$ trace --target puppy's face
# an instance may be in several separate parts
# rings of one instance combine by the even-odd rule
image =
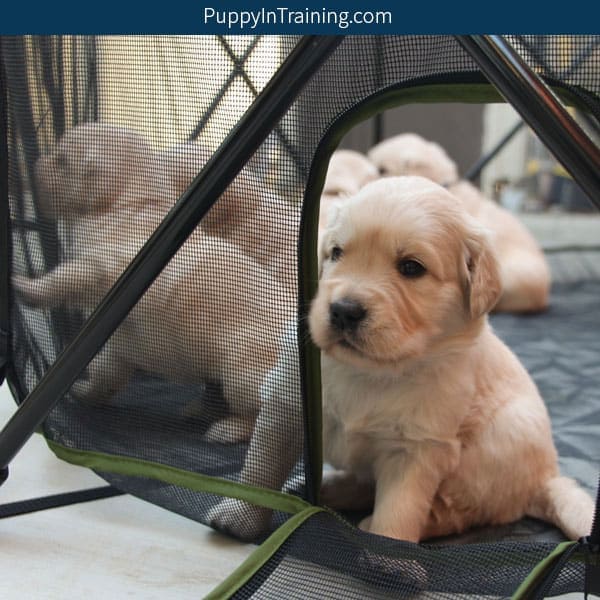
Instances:
[[[370,150],[368,157],[378,169],[381,176],[391,176],[414,175],[425,177],[442,185],[456,181],[459,177],[456,165],[449,157],[441,146],[434,142],[430,142],[412,132],[395,136],[378,144]]]
[[[51,152],[40,157],[36,165],[36,176],[41,198],[41,208],[47,216],[55,217],[75,218],[79,215],[101,213],[108,209],[131,183],[132,178],[140,175],[146,168],[152,155],[151,149],[142,136],[130,130],[99,123],[90,123],[77,126],[65,133]]]
[[[493,307],[501,292],[497,263],[483,233],[447,191],[426,179],[418,177],[385,178],[368,185],[356,196],[337,207],[320,243],[321,274],[318,292],[311,307],[309,322],[312,338],[322,351],[339,361],[370,371],[401,372],[406,360],[418,359],[471,335],[472,324],[481,322],[481,317]]]

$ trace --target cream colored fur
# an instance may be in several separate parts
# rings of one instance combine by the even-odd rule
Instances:
[[[235,179],[201,222],[201,228],[209,234],[222,238],[233,244],[268,270],[288,290],[295,290],[297,281],[296,264],[296,245],[290,242],[296,238],[298,215],[296,209],[258,180],[252,170],[246,167]],[[204,166],[210,155],[206,148],[194,143],[176,145],[157,154],[158,160],[165,166],[176,186],[177,195],[183,194]]]
[[[376,168],[363,153],[352,150],[341,149],[333,152],[329,162],[328,169],[321,197],[319,227],[323,228],[326,224],[328,217],[328,213],[334,203],[356,194],[367,183],[374,180],[379,176]]]
[[[126,385],[136,368],[176,381],[200,383],[209,378],[221,381],[230,416],[212,425],[207,438],[225,442],[249,438],[260,407],[260,386],[277,359],[277,344],[291,311],[277,304],[283,292],[280,285],[264,268],[230,242],[197,230],[176,254],[89,367],[89,378],[79,380],[72,389],[83,399],[96,402],[106,400]],[[70,244],[66,259],[53,270],[34,279],[14,276],[14,287],[26,303],[46,309],[61,306],[91,312],[158,225],[177,195],[170,173],[137,133],[103,124],[82,125],[67,132],[53,151],[39,160],[37,174],[47,214],[61,221]]]
[[[490,232],[498,256],[503,291],[494,309],[498,311],[525,312],[534,312],[543,310],[548,306],[551,276],[547,262],[538,244],[527,228],[512,214],[487,198],[471,183],[459,179],[457,167],[439,144],[428,141],[412,132],[395,136],[380,143],[370,150],[368,156],[384,176],[420,175],[445,186],[464,203],[469,213],[480,221]]]
[[[345,508],[353,497],[352,486],[374,487],[373,514],[360,525],[373,533],[413,541],[460,532],[472,526],[507,523],[529,514],[556,524],[572,540],[590,532],[594,506],[591,498],[574,483],[559,474],[548,414],[533,381],[513,353],[497,338],[487,321],[487,312],[494,306],[500,293],[500,269],[485,231],[450,192],[422,177],[393,177],[371,183],[337,209],[320,242],[321,278],[309,315],[311,336],[322,352],[324,459],[342,472],[324,480],[323,498],[336,508]],[[340,325],[338,303],[365,309]],[[411,276],[402,274],[412,260],[424,268]]]
[[[247,226],[253,218],[263,199],[262,187],[256,177],[246,168],[234,180],[202,220],[200,227],[209,234],[227,237],[242,223]],[[156,154],[156,158],[169,175],[175,187],[177,196],[181,196],[189,187],[195,177],[199,174],[212,154],[208,149],[197,143],[180,143]]]

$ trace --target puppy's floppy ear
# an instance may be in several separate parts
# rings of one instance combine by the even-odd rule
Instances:
[[[502,292],[502,287],[498,262],[488,236],[484,230],[476,226],[470,226],[465,241],[465,251],[464,256],[466,271],[466,297],[471,318],[475,319],[490,311],[495,306]]]

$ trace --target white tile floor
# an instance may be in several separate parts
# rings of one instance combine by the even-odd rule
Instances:
[[[199,599],[209,592],[237,567],[256,548],[227,538],[202,525],[130,496],[112,498],[0,520],[0,600],[85,600],[134,598],[170,600]],[[0,504],[41,495],[81,489],[106,484],[103,480],[87,469],[70,465],[56,458],[40,435],[34,435],[11,464],[9,480],[0,488]],[[0,389],[0,428],[7,422],[16,407],[9,391],[4,384]]]

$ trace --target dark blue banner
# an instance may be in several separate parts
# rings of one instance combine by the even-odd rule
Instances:
[[[591,3],[570,3],[555,11],[548,3],[531,4],[508,0],[496,3],[470,1],[461,3],[377,0],[348,3],[333,1],[273,2],[206,0],[195,2],[172,1],[160,3],[119,3],[112,1],[85,4],[13,2],[3,8],[0,23],[0,34],[41,33],[164,34],[298,34],[349,35],[471,33],[599,33],[598,7]]]

